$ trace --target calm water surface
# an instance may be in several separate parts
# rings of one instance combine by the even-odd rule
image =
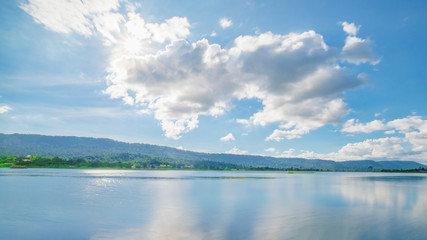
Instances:
[[[343,173],[289,174],[277,172],[166,171],[81,170],[41,169],[0,169],[0,239],[181,239],[427,239],[427,174]]]

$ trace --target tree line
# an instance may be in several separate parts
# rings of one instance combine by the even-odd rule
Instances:
[[[21,168],[103,168],[126,169],[187,169],[210,170],[274,170],[270,168],[255,168],[245,167],[233,164],[209,161],[202,161],[192,162],[188,161],[164,158],[164,157],[135,154],[104,154],[106,155],[91,156],[69,159],[57,157],[44,157],[32,155],[22,156],[0,155],[0,167]]]

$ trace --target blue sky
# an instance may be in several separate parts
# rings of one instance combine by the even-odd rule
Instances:
[[[362,159],[387,160],[412,160],[427,163],[427,75],[425,70],[427,33],[427,4],[422,1],[160,1],[109,1],[24,0],[0,2],[0,132],[103,137],[129,142],[140,142],[208,152],[331,159],[340,161]]]

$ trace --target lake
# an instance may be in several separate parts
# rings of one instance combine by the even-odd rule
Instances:
[[[427,239],[427,174],[375,173],[333,173],[289,174],[281,172],[188,171],[146,171],[100,170],[34,169],[0,169],[0,239],[134,239]]]

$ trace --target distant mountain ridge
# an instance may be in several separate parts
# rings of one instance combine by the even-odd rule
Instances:
[[[414,169],[427,166],[413,161],[378,161],[366,160],[337,162],[329,160],[294,158],[278,158],[262,156],[226,154],[216,154],[187,151],[169,147],[138,143],[127,143],[105,138],[73,137],[74,136],[50,136],[30,134],[4,134],[0,133],[0,154],[11,155],[35,155],[47,157],[55,157],[72,158],[97,155],[125,153],[134,154],[141,154],[164,157],[172,159],[193,161],[211,161],[227,163],[250,167],[293,168],[316,169],[343,170],[365,170],[371,167],[376,170],[383,169]]]

